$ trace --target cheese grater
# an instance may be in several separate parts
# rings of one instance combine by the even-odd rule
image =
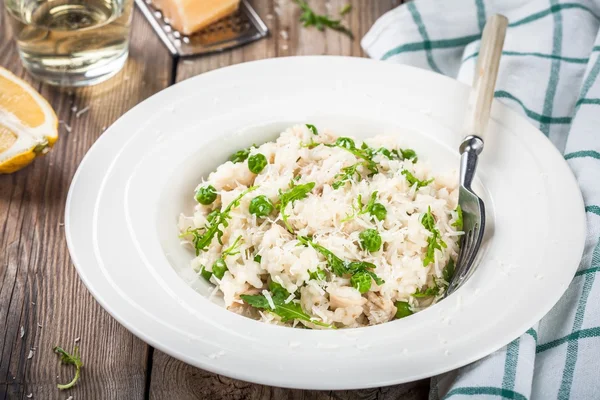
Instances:
[[[254,41],[264,37],[268,34],[268,28],[255,11],[245,0],[241,1],[238,10],[232,14],[191,35],[185,35],[172,28],[168,20],[163,15],[160,10],[154,7],[151,0],[134,0],[137,5],[167,48],[175,56],[192,56],[222,51]]]

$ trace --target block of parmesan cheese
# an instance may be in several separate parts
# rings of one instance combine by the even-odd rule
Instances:
[[[155,6],[162,11],[163,15],[170,20],[170,24],[176,29],[182,33],[187,35],[200,30],[218,20],[236,11],[239,6],[240,0],[154,0]]]

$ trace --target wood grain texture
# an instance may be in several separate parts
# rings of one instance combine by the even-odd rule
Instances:
[[[350,3],[353,7],[353,11],[344,17],[345,23],[352,31],[356,39],[351,40],[346,36],[333,31],[320,32],[313,28],[303,28],[298,22],[301,10],[290,0],[271,1],[267,0],[253,0],[252,4],[269,27],[271,33],[269,37],[244,47],[227,52],[199,58],[182,60],[178,63],[176,80],[181,81],[201,73],[232,64],[279,56],[312,55],[331,55],[364,56],[359,40],[381,15],[400,4],[400,0],[335,0],[329,1],[313,0],[308,2],[316,12],[334,15],[346,4]],[[290,390],[252,384],[220,376],[185,364],[159,351],[154,351],[150,387],[150,399],[157,400],[172,398],[184,400],[201,399],[263,400],[272,399],[316,400],[335,399],[345,400],[364,399],[416,400],[427,399],[429,384],[428,380],[383,388],[352,391],[312,391]]]
[[[131,50],[131,56],[124,69],[117,77],[103,84],[85,89],[68,90],[40,85],[23,72],[3,11],[0,20],[0,64],[31,82],[53,106],[62,122],[59,140],[52,151],[23,170],[11,175],[0,176],[0,298],[0,399],[26,399],[30,393],[34,399],[66,399],[70,394],[76,399],[143,399],[146,381],[149,349],[145,343],[136,338],[104,311],[84,287],[71,263],[65,240],[63,224],[65,201],[70,182],[83,156],[106,127],[137,103],[171,83],[172,60],[139,13],[134,14]],[[70,350],[79,336],[84,369],[81,383],[67,393],[59,393],[56,384],[70,381],[74,370],[61,366],[52,349],[57,344]],[[80,110],[89,106],[89,111],[77,117],[75,107]],[[71,132],[67,132],[66,125],[71,126]],[[30,349],[34,357],[28,359]]]

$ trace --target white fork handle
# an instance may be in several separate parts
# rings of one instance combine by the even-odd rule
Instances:
[[[508,19],[504,15],[496,14],[489,18],[484,28],[481,43],[473,84],[473,88],[469,98],[468,107],[464,124],[464,132],[465,136],[474,135],[478,136],[482,139],[485,139],[485,134],[490,115],[491,105],[493,100],[496,80],[505,36],[508,23]]]

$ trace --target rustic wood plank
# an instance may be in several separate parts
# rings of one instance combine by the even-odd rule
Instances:
[[[130,333],[99,306],[80,281],[68,255],[63,226],[65,200],[71,179],[84,154],[107,126],[138,102],[171,84],[172,59],[139,13],[134,14],[130,59],[121,73],[109,81],[94,87],[73,90],[53,88],[33,82],[54,108],[62,122],[59,141],[50,153],[23,170],[11,175],[0,176],[0,313],[0,399],[26,398],[31,393],[36,399],[65,398],[71,395],[76,399],[143,399],[146,384],[149,347]],[[73,370],[61,366],[51,348],[58,344],[70,350],[79,336],[84,369],[80,383],[67,393],[59,393],[56,384],[70,380]],[[32,82],[21,67],[4,13],[0,12],[0,64]],[[88,106],[90,110],[78,117],[74,107],[80,110]],[[27,358],[33,348],[33,358]]]
[[[256,0],[252,3],[269,27],[271,35],[267,38],[244,47],[227,52],[194,59],[186,59],[178,63],[176,81],[181,81],[201,73],[225,66],[247,61],[279,56],[306,55],[333,55],[364,56],[359,40],[382,14],[400,4],[401,0],[352,0],[353,11],[344,17],[345,24],[350,27],[355,37],[353,41],[337,32],[330,31],[320,32],[315,29],[302,28],[298,22],[300,12],[297,6],[288,0]],[[159,351],[154,351],[150,389],[150,398],[157,400],[168,398],[174,398],[182,400],[201,399],[246,399],[250,400],[283,399],[311,399],[315,400],[336,399],[392,399],[419,400],[428,398],[429,381],[425,380],[408,384],[376,389],[328,392],[291,390],[252,384],[220,376],[185,364]],[[335,15],[349,1],[341,0],[324,1],[313,0],[309,2],[317,12]]]
[[[279,400],[283,399],[296,400],[359,400],[375,399],[380,400],[422,400],[427,399],[429,386],[428,381],[421,381],[381,388],[347,391],[310,391],[285,389],[253,384],[221,376],[190,366],[155,349],[154,353],[150,396],[150,400],[160,400],[169,398],[181,400]]]

